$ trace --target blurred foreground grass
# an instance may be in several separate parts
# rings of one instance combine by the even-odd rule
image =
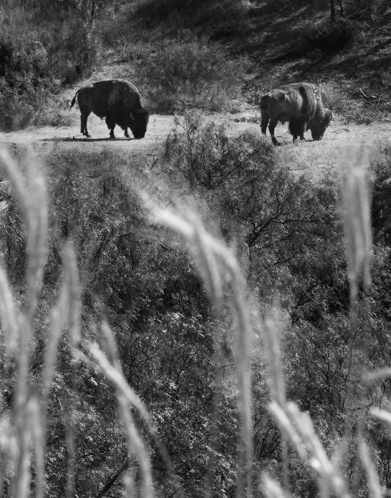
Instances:
[[[134,388],[127,383],[123,373],[113,333],[105,322],[96,325],[103,338],[103,348],[82,338],[81,321],[81,291],[78,274],[77,257],[70,241],[64,243],[62,285],[55,302],[50,309],[45,338],[42,369],[37,373],[31,362],[38,344],[36,333],[36,316],[47,256],[48,222],[48,198],[45,179],[37,158],[31,158],[26,176],[7,150],[0,150],[0,159],[23,220],[26,254],[25,290],[22,297],[16,297],[3,265],[0,266],[0,304],[2,360],[9,375],[1,381],[2,414],[0,420],[0,491],[5,496],[20,498],[34,495],[40,498],[46,495],[45,453],[47,448],[49,417],[48,403],[59,355],[59,341],[65,337],[72,364],[73,387],[81,363],[94,364],[115,388],[120,418],[128,448],[124,487],[126,496],[136,496],[151,497],[155,495],[147,433],[154,439],[165,462],[174,479],[176,492],[184,495],[166,450],[158,437],[158,428]],[[349,396],[359,395],[361,402],[358,422],[353,425],[348,411],[344,434],[333,455],[328,455],[319,438],[309,415],[287,399],[280,348],[281,324],[273,318],[279,312],[271,310],[269,318],[255,320],[254,301],[248,291],[239,265],[231,249],[206,230],[197,213],[186,208],[170,210],[161,208],[145,196],[144,203],[153,221],[166,226],[178,233],[184,240],[206,289],[217,321],[224,302],[226,287],[230,288],[235,328],[235,353],[237,389],[237,410],[239,414],[236,497],[266,496],[271,498],[290,496],[290,471],[287,456],[288,447],[296,451],[299,458],[316,474],[318,496],[358,496],[360,485],[360,469],[365,470],[367,495],[377,498],[383,495],[363,423],[366,414],[366,398],[369,383],[391,375],[389,370],[366,373],[366,362],[356,358],[354,344],[352,348]],[[357,165],[354,157],[344,187],[345,241],[350,286],[352,338],[357,324],[357,309],[365,300],[371,290],[370,267],[372,248],[369,197],[364,165]],[[253,453],[253,403],[251,391],[251,359],[253,342],[260,340],[269,360],[270,412],[280,430],[285,472],[278,481],[265,472],[262,477],[254,476]],[[68,459],[67,482],[63,493],[68,497],[75,496],[75,432],[73,428],[76,398],[71,396],[67,416],[68,421],[67,442]],[[209,474],[205,480],[205,496],[213,496],[214,442],[212,433],[209,451]],[[214,427],[216,432],[219,415],[218,390],[221,384],[216,377]],[[353,477],[348,479],[345,469],[353,447],[355,459]],[[391,416],[388,412],[371,409],[371,415],[390,424]],[[216,363],[221,362],[220,346],[216,332]],[[11,391],[11,402],[8,408],[5,398]],[[139,430],[139,419],[148,432]],[[218,378],[219,364],[214,372]]]

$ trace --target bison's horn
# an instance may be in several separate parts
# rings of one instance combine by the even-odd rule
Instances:
[[[129,116],[130,119],[133,120],[135,119],[132,113],[130,113]]]

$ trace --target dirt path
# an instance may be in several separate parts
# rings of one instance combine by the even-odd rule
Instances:
[[[174,116],[152,115],[146,136],[143,140],[125,139],[122,131],[117,127],[116,131],[117,141],[110,140],[105,123],[94,116],[89,117],[89,131],[93,138],[85,138],[79,132],[79,113],[75,111],[71,117],[72,125],[65,127],[32,127],[18,132],[0,133],[0,144],[15,149],[33,146],[35,150],[44,152],[54,146],[64,151],[76,148],[86,151],[118,150],[123,152],[128,151],[134,158],[135,164],[148,162],[162,151],[166,137],[174,125]],[[386,122],[372,123],[368,125],[345,124],[339,119],[333,121],[322,142],[312,142],[307,131],[308,142],[293,144],[286,125],[277,125],[276,135],[283,145],[277,149],[288,165],[292,163],[292,170],[305,172],[316,177],[330,171],[339,171],[350,160],[362,157],[365,151],[370,151],[377,141],[391,138],[391,123]],[[239,114],[220,114],[209,117],[218,122],[225,122],[233,134],[240,133],[249,128],[261,136],[259,124],[255,121],[258,116],[255,108]]]

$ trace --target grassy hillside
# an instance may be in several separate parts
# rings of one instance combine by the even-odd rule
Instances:
[[[3,111],[0,125],[4,128],[22,127],[29,123],[61,123],[61,112],[54,113],[52,109],[55,96],[63,88],[89,76],[109,75],[120,65],[124,76],[134,81],[140,88],[152,110],[171,113],[193,107],[209,110],[238,110],[242,101],[257,103],[259,93],[279,84],[293,81],[308,80],[324,84],[327,105],[352,119],[382,118],[390,111],[389,39],[390,9],[386,1],[337,4],[333,22],[331,22],[329,5],[314,1],[264,1],[242,2],[235,0],[207,2],[146,0],[131,2],[97,0],[59,1],[56,8],[43,0],[27,3],[14,0],[1,5],[0,16],[3,29],[0,40],[1,57],[0,77]],[[108,65],[114,68],[100,74],[99,69]]]

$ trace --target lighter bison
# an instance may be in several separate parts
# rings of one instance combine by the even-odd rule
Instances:
[[[260,104],[262,120],[261,123],[262,134],[266,135],[266,130],[269,123],[269,129],[272,139],[274,145],[280,145],[275,137],[274,132],[276,126],[279,121],[283,123],[289,121],[289,130],[295,141],[298,137],[304,141],[304,131],[311,130],[313,140],[321,140],[332,118],[332,112],[324,108],[320,90],[317,86],[307,83],[294,83],[271,90],[268,94],[262,96]]]
[[[130,128],[135,138],[140,139],[145,136],[149,118],[149,113],[141,104],[141,100],[139,92],[133,84],[119,80],[108,80],[94,83],[78,90],[75,95],[71,103],[72,108],[77,98],[81,115],[81,133],[87,137],[90,137],[87,128],[87,119],[91,112],[102,118],[106,117],[106,123],[110,131],[110,138],[115,138],[114,133],[115,126],[118,125],[125,131],[125,136],[129,137],[127,128]]]

